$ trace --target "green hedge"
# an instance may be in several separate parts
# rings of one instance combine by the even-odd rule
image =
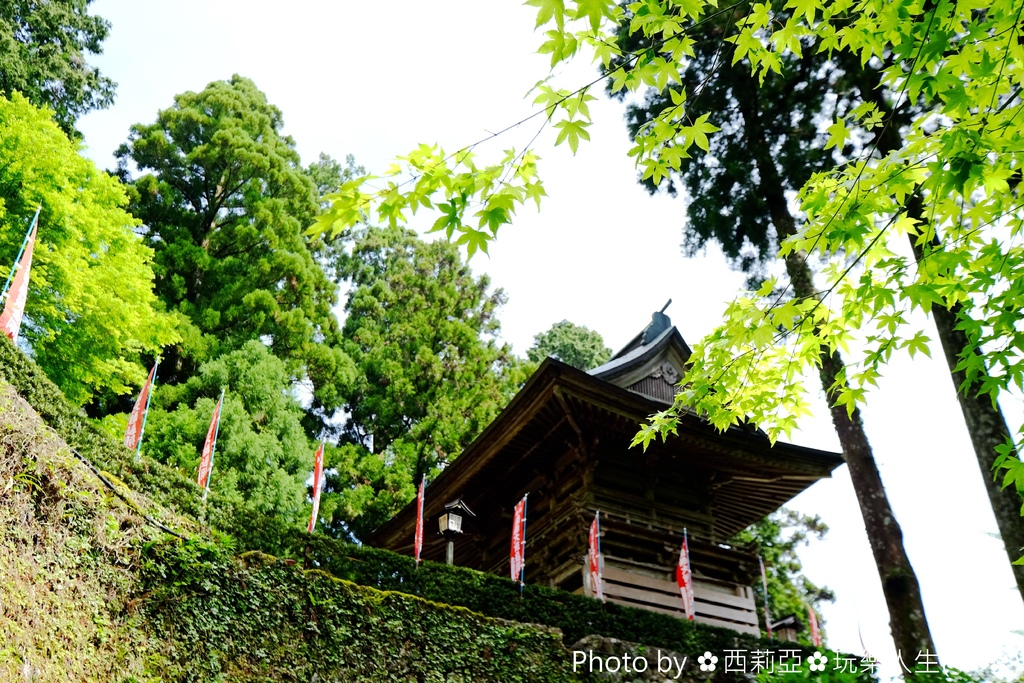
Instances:
[[[301,547],[295,547],[291,555],[302,560],[306,566],[320,568],[340,578],[382,590],[403,592],[437,602],[464,607],[484,615],[521,622],[543,624],[559,628],[564,634],[565,645],[570,646],[585,636],[595,634],[686,653],[732,649],[753,649],[766,647],[766,641],[725,629],[696,624],[664,614],[599,601],[585,596],[536,585],[526,585],[521,595],[517,584],[507,578],[464,568],[424,561],[418,568],[413,558],[377,548],[348,545],[326,537],[305,535]]]

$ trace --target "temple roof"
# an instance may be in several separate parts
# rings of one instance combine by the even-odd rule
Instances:
[[[662,311],[653,313],[651,323],[604,364],[588,371],[590,375],[655,400],[671,404],[675,394],[675,385],[682,376],[691,351],[679,332],[672,324],[670,318]]]
[[[436,516],[445,502],[461,497],[471,505],[511,505],[529,491],[531,477],[563,453],[567,442],[585,443],[592,441],[620,444],[624,451],[641,423],[650,415],[666,408],[664,400],[620,386],[651,362],[676,363],[688,348],[676,329],[669,326],[645,344],[626,349],[606,364],[588,374],[551,358],[545,360],[523,388],[470,446],[429,485],[425,513],[427,519]],[[843,461],[839,454],[782,443],[772,446],[762,434],[746,428],[731,428],[721,433],[694,415],[683,415],[677,433],[664,442],[652,442],[646,453],[635,448],[636,457],[647,462],[662,462],[665,466],[694,468],[708,478],[714,510],[713,535],[720,542],[768,514],[819,479],[828,477]],[[416,505],[410,504],[367,539],[368,544],[400,549],[411,545]]]

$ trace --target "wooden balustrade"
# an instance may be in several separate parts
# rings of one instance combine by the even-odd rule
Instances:
[[[759,625],[753,593],[751,587],[713,579],[694,577],[695,622],[725,628],[753,635],[759,635]],[[651,610],[685,618],[680,592],[675,581],[656,577],[606,564],[603,571],[603,591],[606,600],[617,604]]]

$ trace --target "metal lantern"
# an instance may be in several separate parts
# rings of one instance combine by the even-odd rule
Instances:
[[[467,517],[472,518],[476,516],[460,498],[452,502],[445,504],[444,509],[438,518],[439,532],[447,541],[446,552],[446,563],[452,566],[454,554],[454,538],[463,533],[463,522]]]

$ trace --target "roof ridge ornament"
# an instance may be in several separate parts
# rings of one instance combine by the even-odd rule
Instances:
[[[652,320],[642,333],[641,345],[646,346],[655,340],[664,331],[672,327],[672,323],[670,317],[664,313],[664,312],[672,302],[671,297],[662,308],[661,310],[652,314]]]

